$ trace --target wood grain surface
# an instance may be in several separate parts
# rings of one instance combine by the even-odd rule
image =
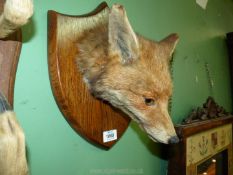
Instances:
[[[60,110],[65,118],[73,129],[90,142],[103,148],[109,149],[118,141],[129,125],[130,119],[119,111],[106,103],[93,97],[88,90],[78,69],[75,59],[78,55],[78,51],[77,44],[80,34],[85,28],[84,23],[86,26],[86,19],[93,22],[89,23],[86,27],[92,27],[92,25],[100,19],[101,20],[108,8],[106,3],[103,3],[94,10],[94,11],[86,15],[78,16],[73,16],[61,14],[54,11],[48,11],[48,62],[51,86],[55,99]],[[103,140],[103,131],[117,129],[117,140],[104,143]]]
[[[21,31],[19,30],[14,33],[8,37],[4,39],[0,39],[0,92],[8,99],[9,103],[13,106],[14,88],[15,79],[17,67],[18,62],[20,54],[22,43]],[[4,0],[0,0],[0,13],[2,12],[3,8]]]

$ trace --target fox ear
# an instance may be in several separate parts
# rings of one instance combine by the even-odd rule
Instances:
[[[161,53],[169,59],[168,61],[170,61],[173,53],[177,44],[179,40],[179,38],[178,34],[172,34],[170,35],[161,41],[160,40],[159,44],[161,48]]]
[[[118,53],[121,57],[121,61],[123,64],[127,64],[132,62],[138,58],[138,41],[137,37],[132,28],[129,22],[127,17],[126,12],[123,6],[115,4],[116,5],[113,5],[109,15],[108,35],[108,39],[110,47],[110,52],[114,53]]]

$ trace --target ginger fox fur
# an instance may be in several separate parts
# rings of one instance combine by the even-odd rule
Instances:
[[[0,114],[0,174],[3,175],[27,175],[28,173],[28,169],[26,155],[25,142],[25,138],[24,133],[19,124],[17,121],[15,114],[13,111],[7,111],[2,114]]]
[[[25,142],[25,138],[24,133],[20,126],[20,125],[17,121],[16,116],[14,112],[8,109],[9,106],[5,98],[0,94],[0,175],[28,175],[28,169],[26,155]],[[33,5],[32,0],[6,0],[3,10],[2,14],[0,16],[0,38],[5,38],[16,30],[23,25],[27,23],[29,18],[33,15]]]
[[[4,38],[6,37],[20,27],[26,24],[33,13],[33,5],[32,0],[6,0],[5,4],[4,5],[3,12],[0,17],[0,38]]]
[[[134,33],[130,24],[123,6],[115,4],[110,10],[107,22],[96,26],[83,32],[82,36],[78,43],[79,54],[77,58],[78,67],[84,77],[84,80],[93,94],[97,97],[110,102],[114,106],[122,110],[138,123],[151,139],[157,142],[166,143],[177,143],[178,139],[168,112],[168,101],[172,93],[172,83],[169,70],[169,63],[178,39],[177,34],[173,34],[159,42],[152,41]]]

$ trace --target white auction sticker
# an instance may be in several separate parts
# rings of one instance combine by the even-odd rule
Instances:
[[[115,140],[117,140],[117,131],[115,128],[114,130],[104,131],[103,134],[103,141],[104,143],[109,142]]]

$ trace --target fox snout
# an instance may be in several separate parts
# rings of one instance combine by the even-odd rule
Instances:
[[[179,137],[175,135],[176,136],[171,136],[168,140],[164,141],[161,140],[159,141],[155,139],[151,136],[149,134],[149,138],[155,142],[158,142],[166,144],[175,144],[179,142]]]
[[[143,130],[145,130],[149,137],[149,138],[155,142],[158,142],[166,144],[174,144],[179,142],[179,139],[175,132],[172,132],[172,134],[170,134],[166,132],[163,132],[167,130],[166,129],[160,130],[157,128],[147,128],[142,126]]]
[[[140,125],[141,127],[148,135],[153,141],[162,143],[167,144],[174,144],[179,142],[179,139],[177,135],[172,122],[169,115],[165,116],[162,114],[158,114],[157,116],[153,116],[152,119],[154,120],[151,120],[151,117],[144,119],[144,123],[141,123]]]
[[[174,144],[179,142],[179,138],[176,136],[174,136],[170,138],[168,143],[170,144]]]

